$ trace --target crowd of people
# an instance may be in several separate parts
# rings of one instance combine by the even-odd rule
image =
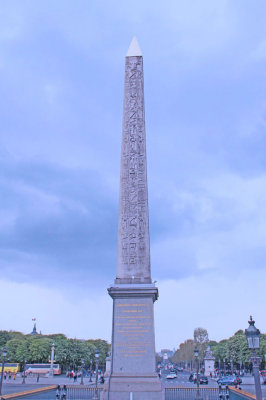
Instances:
[[[71,370],[72,371],[67,371],[66,376],[71,380],[73,379],[74,384],[80,376],[81,378],[82,373],[81,371],[77,371]],[[84,377],[87,377],[92,378],[94,374],[94,372],[92,371],[84,371]],[[100,372],[98,376],[99,377],[99,381],[100,383],[104,383],[104,375],[102,371],[98,371]]]
[[[6,372],[5,370],[4,375],[4,380],[7,380],[7,378],[10,382],[13,377],[13,380],[17,380],[16,379],[17,374],[15,373],[10,372],[12,371]]]

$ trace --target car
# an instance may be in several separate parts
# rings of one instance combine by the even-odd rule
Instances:
[[[260,370],[260,373],[262,377],[266,377],[266,370],[262,370],[261,372]]]
[[[202,384],[208,384],[208,380],[207,376],[202,375],[200,376],[199,377],[199,383]]]
[[[199,384],[208,384],[208,379],[207,377],[203,375],[200,375],[198,376]],[[194,383],[197,383],[197,375],[194,380]]]
[[[222,378],[221,378],[217,380],[218,385],[238,385],[242,383],[242,381],[239,377],[235,376],[227,376]]]
[[[177,371],[182,372],[183,372],[183,368],[181,367],[177,367]]]
[[[173,379],[177,378],[177,374],[174,372],[169,372],[171,373],[167,375],[166,378],[167,379]]]
[[[194,382],[194,381],[196,378],[197,374],[194,372],[192,372],[189,377],[189,382]]]

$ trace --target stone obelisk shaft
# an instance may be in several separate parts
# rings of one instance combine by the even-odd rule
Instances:
[[[124,107],[123,114],[122,148],[121,159],[120,193],[119,210],[118,241],[117,268],[116,283],[151,283],[150,266],[150,251],[149,228],[148,204],[146,153],[145,117],[144,104],[143,56],[139,55],[127,55],[125,65]]]
[[[126,57],[123,125],[122,142],[120,194],[119,215],[118,242],[117,274],[114,284],[107,290],[113,301],[112,341],[111,362],[110,376],[104,387],[103,396],[104,400],[127,400],[132,398],[136,400],[162,400],[162,386],[155,369],[154,304],[158,297],[158,290],[154,283],[151,283],[148,206],[146,156],[144,102],[143,59],[137,42],[134,37]]]

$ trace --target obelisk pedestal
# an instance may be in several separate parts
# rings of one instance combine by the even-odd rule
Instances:
[[[111,367],[110,376],[104,387],[103,399],[108,400],[162,400],[162,388],[160,380],[156,371],[153,303],[158,297],[158,288],[152,283],[150,269],[150,248],[146,157],[146,145],[144,99],[143,58],[137,41],[134,37],[126,56],[122,143],[119,212],[117,270],[115,282],[108,290],[109,294],[113,300],[113,315],[111,361]]]

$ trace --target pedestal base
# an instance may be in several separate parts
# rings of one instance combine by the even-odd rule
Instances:
[[[124,377],[119,376],[119,377],[112,376],[110,382],[106,382],[103,392],[101,396],[101,400],[163,400],[163,395],[161,382],[157,376],[133,377],[126,376]]]
[[[163,394],[162,385],[155,368],[155,350],[153,304],[158,296],[158,290],[154,284],[116,284],[108,289],[108,291],[114,302],[113,311],[112,348],[111,358],[112,362],[110,376],[104,387],[102,395],[102,400],[163,400]]]

